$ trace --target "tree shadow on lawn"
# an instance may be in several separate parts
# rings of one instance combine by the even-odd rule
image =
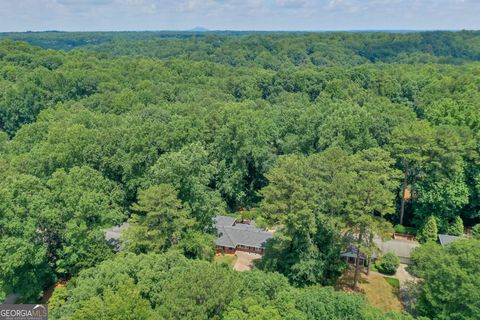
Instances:
[[[399,289],[391,284],[380,274],[372,273],[368,276],[362,272],[358,284],[358,288],[355,292],[361,294],[365,295],[370,304],[384,311],[404,311],[400,298],[400,293]],[[354,276],[354,270],[348,269],[338,281],[335,287],[338,290],[346,292],[354,292],[352,289],[352,285]]]

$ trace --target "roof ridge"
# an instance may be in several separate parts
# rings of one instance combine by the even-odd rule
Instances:
[[[261,229],[255,227],[247,228],[242,228],[234,226],[226,226],[222,228],[226,228],[236,230],[251,232],[258,233],[272,234],[271,232],[265,231]]]
[[[236,247],[238,244],[232,240],[232,239],[228,233],[225,229],[230,227],[223,227],[223,228],[225,232],[225,234],[232,244]]]

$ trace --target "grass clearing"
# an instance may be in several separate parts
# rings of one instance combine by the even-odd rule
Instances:
[[[218,255],[214,257],[214,262],[218,264],[221,264],[225,263],[229,265],[233,268],[237,259],[237,256],[235,255],[225,255],[221,254],[223,255]]]
[[[386,312],[393,311],[403,311],[403,307],[399,298],[399,288],[394,286],[393,282],[398,279],[390,278],[394,280],[387,280],[388,277],[384,277],[380,275],[371,273],[368,277],[363,273],[361,273],[361,278],[358,284],[359,292],[365,295],[370,304]],[[351,292],[351,285],[353,281],[354,270],[347,270],[337,282],[336,289],[348,292]]]

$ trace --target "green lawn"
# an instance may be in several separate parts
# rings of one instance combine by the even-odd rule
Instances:
[[[400,288],[400,284],[398,279],[389,277],[384,277],[384,278],[392,287],[396,288]]]
[[[362,273],[358,286],[359,292],[365,295],[370,304],[378,308],[387,312],[394,311],[401,312],[403,311],[403,307],[399,298],[399,289],[395,287],[388,279],[399,281],[396,279],[382,276],[378,274],[372,273],[368,276]],[[346,271],[338,281],[336,285],[336,289],[348,292],[351,292],[351,285],[353,280],[354,272],[352,269]]]
[[[233,255],[218,255],[220,256],[215,256],[214,259],[215,263],[220,264],[226,263],[233,267],[237,259],[237,256]]]

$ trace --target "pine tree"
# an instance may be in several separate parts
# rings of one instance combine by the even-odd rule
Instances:
[[[448,234],[458,236],[462,236],[464,233],[464,227],[463,222],[460,216],[457,216],[454,221],[449,227],[448,230]]]
[[[427,219],[422,227],[419,231],[418,235],[417,236],[418,241],[422,243],[425,243],[429,241],[436,241],[438,237],[438,228],[436,218],[432,215]]]

